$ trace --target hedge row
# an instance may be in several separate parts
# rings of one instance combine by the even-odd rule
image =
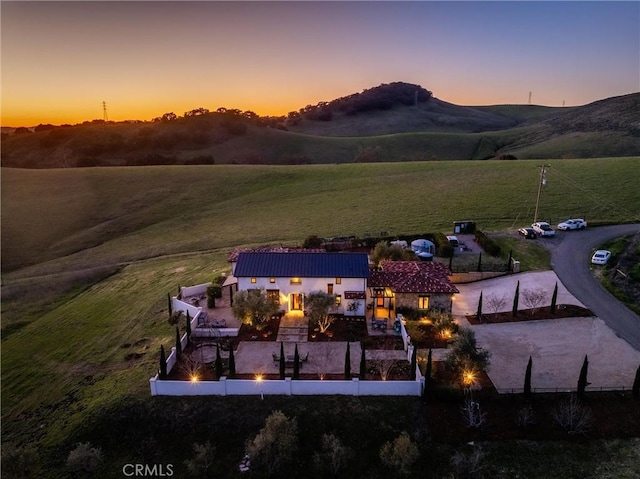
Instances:
[[[475,240],[483,249],[487,253],[494,257],[499,257],[501,254],[501,249],[499,245],[492,239],[480,230],[476,230],[475,235]]]

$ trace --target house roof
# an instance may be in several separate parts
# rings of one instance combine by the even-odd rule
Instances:
[[[234,275],[238,277],[301,277],[354,278],[369,278],[368,255],[364,253],[276,252],[241,252],[238,257]]]
[[[448,277],[451,273],[444,264],[436,262],[402,261],[383,261],[381,264],[381,269],[372,272],[368,283],[370,287],[389,287],[396,293],[447,293],[451,294],[459,292],[455,286],[451,283]]]
[[[230,252],[228,256],[228,262],[236,262],[240,253],[247,252],[280,252],[284,253],[295,252],[308,252],[312,253],[325,252],[327,251],[323,248],[304,248],[292,246],[276,246],[271,245],[267,246],[264,246],[252,248],[237,248]]]

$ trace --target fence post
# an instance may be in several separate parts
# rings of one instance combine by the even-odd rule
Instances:
[[[285,391],[285,395],[290,396],[292,395],[292,384],[291,377],[285,377],[285,383],[286,387]]]
[[[359,378],[352,378],[353,388],[353,395],[355,396],[359,396]]]
[[[227,378],[226,376],[222,376],[219,378],[219,382],[221,382],[223,386],[222,389],[222,396],[226,396],[227,394]]]

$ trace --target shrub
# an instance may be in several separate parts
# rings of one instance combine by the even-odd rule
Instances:
[[[103,454],[101,448],[97,447],[93,447],[91,443],[87,442],[85,443],[79,443],[69,454],[67,460],[67,466],[75,471],[88,473],[93,472],[103,463]]]
[[[265,425],[253,439],[247,442],[246,450],[252,460],[252,464],[259,469],[263,469],[267,476],[270,477],[293,458],[296,452],[298,443],[298,430],[297,423],[295,418],[290,419],[284,415],[281,411],[276,410],[265,420]]]
[[[449,241],[443,233],[436,233],[434,236],[434,241],[436,245],[436,250],[438,256],[447,258],[452,256],[453,252],[453,248]]]
[[[17,448],[10,444],[2,444],[2,460],[0,461],[2,468],[2,477],[13,478],[32,478],[39,477],[40,467],[40,459],[37,449],[32,445],[27,445],[21,448]]]
[[[407,306],[400,306],[396,308],[397,314],[402,314],[403,318],[409,321],[416,321],[421,318],[422,314],[418,309]]]
[[[193,458],[185,461],[186,468],[192,476],[203,477],[212,465],[215,456],[216,448],[208,441],[204,444],[194,443],[193,446],[194,454]]]
[[[581,404],[576,395],[572,394],[569,398],[561,400],[556,406],[552,413],[552,417],[558,425],[567,431],[570,435],[587,433],[591,426],[592,418],[591,413],[588,408]]]
[[[347,464],[352,453],[350,449],[344,445],[340,439],[333,434],[323,434],[321,440],[321,451],[314,453],[314,464],[317,470],[322,473],[329,472],[336,477]]]
[[[489,237],[483,232],[479,230],[475,230],[475,240],[486,252],[492,256],[497,257],[501,256],[501,249],[499,245],[495,241]]]
[[[397,471],[403,475],[408,475],[411,471],[413,465],[419,457],[419,451],[417,445],[412,441],[407,432],[403,431],[396,439],[385,443],[380,450],[380,457],[383,464]]]

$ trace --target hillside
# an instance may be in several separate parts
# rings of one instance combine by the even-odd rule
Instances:
[[[332,101],[309,105],[284,117],[260,117],[252,112],[220,108],[215,112],[197,108],[181,117],[169,112],[151,122],[127,122],[119,123],[96,121],[73,126],[39,125],[33,132],[24,128],[2,135],[2,166],[25,168],[60,168],[92,166],[127,166],[189,164],[303,164],[508,158],[524,159],[614,157],[636,155],[640,150],[640,93],[611,98],[580,107],[556,108],[531,105],[501,105],[480,107],[458,106],[438,99],[420,86],[403,83],[392,83]]]

